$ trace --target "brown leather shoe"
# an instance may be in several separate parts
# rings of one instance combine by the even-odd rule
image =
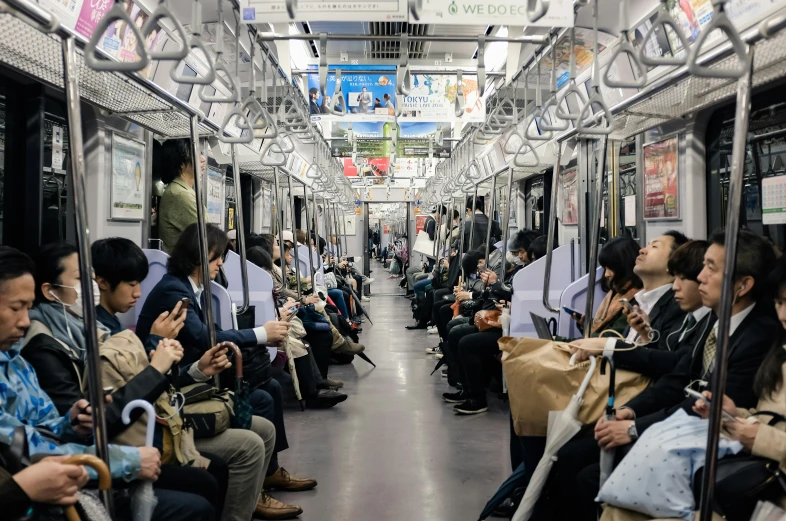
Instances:
[[[260,493],[255,510],[255,517],[264,520],[280,520],[293,519],[300,515],[303,511],[299,506],[286,504],[269,496],[265,490]]]
[[[305,478],[297,478],[290,475],[283,467],[279,467],[274,474],[266,477],[264,481],[263,487],[267,490],[275,489],[287,491],[303,491],[312,489],[317,486],[316,480]]]

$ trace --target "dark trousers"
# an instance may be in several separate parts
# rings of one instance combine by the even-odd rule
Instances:
[[[227,463],[217,456],[206,453],[200,453],[205,457],[209,459],[210,463],[207,469],[174,465],[162,465],[158,480],[153,484],[157,495],[160,489],[184,493],[197,494],[209,502],[214,512],[222,513],[228,485],[229,469]]]
[[[452,295],[452,289],[443,288],[433,291],[432,318],[432,324],[436,325],[441,339],[446,340],[447,338],[447,333],[445,329],[446,322],[443,324],[440,320],[440,311],[445,305],[449,306],[451,303],[443,301],[443,297],[447,295]]]
[[[297,373],[300,390],[303,399],[314,398],[317,394],[317,385],[314,376],[310,360],[308,356],[302,356],[294,360]]]
[[[459,357],[459,341],[466,336],[477,332],[477,328],[473,324],[469,324],[467,318],[463,317],[456,317],[458,318],[449,320],[445,328],[447,333],[447,341],[445,344],[446,348],[444,353],[448,360],[448,378],[449,384],[456,382],[465,385],[466,381],[464,377],[464,372],[461,361]]]
[[[215,521],[218,517],[209,501],[200,495],[192,493],[162,489],[156,489],[155,492],[158,502],[154,510],[152,518],[153,521]],[[130,508],[126,511],[130,520],[132,514]]]
[[[327,378],[330,357],[333,339],[331,330],[323,332],[314,332],[310,333],[303,339],[310,344],[310,350],[313,355],[322,378]],[[301,374],[298,371],[298,376]]]
[[[554,512],[554,519],[570,519],[578,521],[596,521],[599,505],[593,501],[597,495],[599,488],[600,466],[600,449],[594,437],[594,425],[585,425],[577,435],[558,451],[557,460],[552,470],[553,485],[547,495],[549,499],[550,511]]]
[[[288,444],[284,422],[283,409],[283,393],[280,385],[278,381],[271,377],[270,381],[250,393],[250,402],[254,415],[265,418],[274,424],[276,431],[276,445],[268,470],[268,475],[272,474],[279,467],[278,458],[278,452],[288,449]]]
[[[500,351],[497,342],[502,335],[501,329],[492,329],[480,332],[470,332],[469,325],[455,327],[448,336],[452,339],[458,327],[465,328],[470,333],[464,333],[460,338],[457,344],[459,365],[465,390],[472,397],[478,399],[484,399],[487,386],[492,376],[499,372],[501,366],[497,357]],[[477,331],[474,325],[470,327]]]

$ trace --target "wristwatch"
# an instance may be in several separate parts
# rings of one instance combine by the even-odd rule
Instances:
[[[628,428],[628,434],[632,441],[634,441],[638,438],[638,434],[635,423],[634,421],[631,421],[630,425]]]

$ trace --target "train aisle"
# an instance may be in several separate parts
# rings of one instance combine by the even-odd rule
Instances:
[[[448,390],[445,380],[430,373],[437,361],[424,350],[435,344],[437,337],[422,331],[405,331],[404,326],[411,323],[409,302],[398,287],[399,279],[390,279],[380,263],[372,261],[374,297],[367,307],[374,323],[364,322],[361,338],[376,368],[357,358],[351,366],[331,366],[330,375],[344,381],[349,400],[332,409],[301,412],[294,408],[287,412],[287,429],[291,449],[282,454],[282,464],[296,475],[309,475],[320,481],[316,490],[299,493],[276,493],[276,498],[303,506],[302,521],[474,521],[487,500],[509,473],[509,428],[507,406],[495,397],[490,397],[489,413],[466,417],[456,416],[449,405],[441,401],[441,393]]]

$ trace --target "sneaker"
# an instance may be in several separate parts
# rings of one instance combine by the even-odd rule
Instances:
[[[441,353],[436,353],[435,355],[435,359],[440,360],[445,356]]]
[[[473,399],[468,399],[463,403],[455,406],[453,410],[459,414],[466,415],[470,415],[485,412],[488,410],[487,402],[485,400]]]
[[[428,334],[439,334],[438,328],[435,326],[431,326],[428,330]]]
[[[371,298],[367,296],[362,296],[361,299],[362,302],[370,302],[371,300]]]
[[[341,388],[345,385],[343,381],[328,377],[324,379],[324,380],[327,385],[334,388]]]
[[[268,495],[264,489],[259,496],[255,511],[255,517],[264,520],[277,520],[294,519],[304,511],[296,505],[290,505],[277,500]]]
[[[374,278],[368,278],[364,281],[363,282],[363,286],[372,284],[375,280]]]
[[[283,467],[279,467],[272,475],[265,477],[263,485],[265,490],[299,491],[311,490],[317,486],[316,480],[305,478],[297,478],[290,475]]]
[[[425,348],[427,349],[424,351],[428,354],[436,354],[441,352],[440,347],[438,346],[436,347]]]
[[[448,403],[463,404],[468,398],[466,394],[462,390],[454,393],[443,393],[442,396],[443,400]]]

